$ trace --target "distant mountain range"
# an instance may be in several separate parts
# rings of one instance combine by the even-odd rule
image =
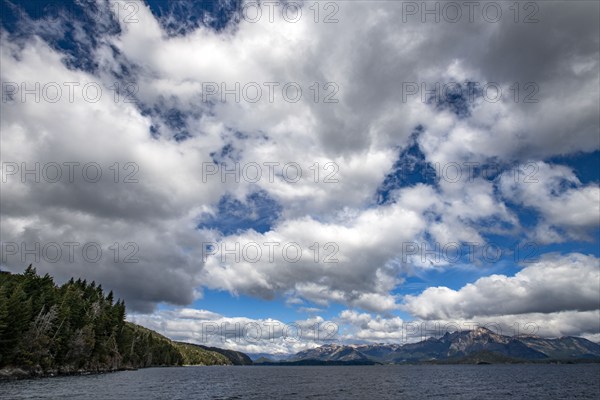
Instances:
[[[600,345],[583,338],[573,337],[564,337],[553,339],[546,339],[532,336],[526,337],[512,337],[497,334],[485,328],[447,333],[439,338],[429,338],[420,342],[401,345],[394,344],[343,345],[331,344],[303,351],[278,362],[272,362],[265,358],[255,360],[255,364],[283,365],[332,364],[368,364],[379,363],[388,364],[411,363],[460,363],[531,362],[566,361],[583,360],[600,361]]]

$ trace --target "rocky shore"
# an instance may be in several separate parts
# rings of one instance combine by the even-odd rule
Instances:
[[[127,367],[116,369],[106,369],[88,370],[72,368],[49,369],[45,370],[40,367],[29,368],[13,367],[5,367],[0,370],[0,381],[15,380],[23,379],[42,378],[61,376],[86,375],[110,373],[120,371],[135,370],[137,368]]]

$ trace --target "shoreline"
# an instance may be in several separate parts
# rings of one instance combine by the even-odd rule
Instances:
[[[42,370],[41,368],[29,369],[21,367],[7,366],[0,369],[0,382],[20,380],[53,378],[57,377],[74,376],[96,375],[127,371],[136,371],[141,369],[152,368],[203,367],[224,366],[229,367],[237,365],[223,364],[214,365],[188,364],[182,365],[155,365],[144,367],[123,367],[115,369],[85,370],[87,369],[70,370],[68,369],[58,369]]]
[[[89,370],[80,369],[76,370],[62,369],[54,369],[43,371],[37,368],[28,370],[26,368],[9,366],[0,369],[0,382],[33,379],[40,379],[70,376],[77,376],[96,375],[127,371],[135,371],[148,368],[205,367],[221,366],[234,367],[237,365],[156,365],[144,367],[123,367],[115,369]],[[344,366],[348,367],[365,366],[428,365],[434,366],[437,365],[498,365],[562,365],[585,364],[600,364],[600,359],[584,359],[566,360],[561,360],[528,361],[516,362],[500,362],[496,363],[484,362],[471,363],[461,362],[438,362],[402,363],[363,363],[343,363],[323,362],[309,363],[311,362],[299,363],[260,363],[248,366],[268,367],[319,366],[323,367],[334,366]]]
[[[142,368],[125,367],[114,369],[87,370],[83,369],[72,370],[68,369],[57,369],[43,370],[40,368],[29,369],[21,367],[8,366],[0,369],[0,382],[31,379],[39,379],[59,377],[70,376],[76,376],[95,375],[126,371],[134,371]],[[156,368],[161,366],[152,366]]]

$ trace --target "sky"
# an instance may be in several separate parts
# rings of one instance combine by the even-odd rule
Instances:
[[[31,264],[61,283],[73,276],[93,280],[126,301],[129,319],[174,339],[254,353],[287,354],[328,343],[403,343],[482,325],[505,335],[581,336],[600,343],[600,3],[592,1],[505,2],[317,1],[116,1],[108,0],[42,1],[2,0],[0,50],[2,94],[0,130],[1,269],[19,273]]]

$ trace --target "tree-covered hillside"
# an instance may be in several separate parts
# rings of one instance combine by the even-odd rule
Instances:
[[[101,371],[162,365],[180,365],[183,361],[182,356],[169,340],[149,330],[125,322],[125,304],[122,300],[115,301],[112,293],[104,294],[101,285],[73,279],[59,288],[48,274],[42,277],[36,274],[36,270],[30,266],[23,274],[16,275],[4,273],[0,274],[0,367],[16,366],[41,373],[51,370],[68,373],[81,370],[90,371]]]
[[[219,348],[180,342],[174,342],[184,357],[184,363],[187,365],[242,365],[252,365],[253,363],[249,356],[241,352]]]
[[[123,300],[114,300],[112,291],[105,295],[101,286],[81,280],[72,280],[58,287],[49,275],[39,276],[31,265],[23,274],[0,273],[0,369],[11,367],[22,369],[31,375],[74,373],[81,371],[109,371],[121,369],[190,364],[213,365],[233,364],[228,358],[219,353],[177,344],[153,331],[125,321],[126,309]]]
[[[209,351],[192,344],[177,342],[175,344],[182,355],[184,360],[184,365],[232,365],[232,362],[225,356],[213,351]]]

